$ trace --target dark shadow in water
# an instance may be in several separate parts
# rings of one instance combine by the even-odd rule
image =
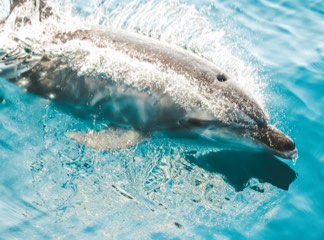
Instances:
[[[264,152],[240,151],[233,151],[223,150],[225,151],[214,152],[201,156],[197,158],[191,154],[187,154],[187,160],[192,163],[208,171],[220,173],[224,176],[226,181],[234,187],[236,191],[242,191],[247,184],[247,183],[251,178],[255,178],[262,182],[266,182],[284,190],[288,190],[290,184],[296,179],[297,175],[295,171],[289,167],[289,166],[272,155]],[[259,188],[254,190],[260,190]]]

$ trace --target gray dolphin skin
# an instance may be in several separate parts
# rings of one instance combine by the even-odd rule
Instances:
[[[53,34],[52,44],[64,44],[74,41],[88,42],[100,49],[110,48],[129,57],[138,61],[158,66],[161,72],[173,72],[175,76],[179,76],[190,80],[191,86],[197,88],[201,95],[218,104],[219,114],[205,109],[203,102],[197,101],[188,108],[185,101],[178,101],[171,92],[156,84],[142,83],[141,87],[123,79],[114,79],[114,69],[104,69],[88,71],[81,71],[75,62],[85,56],[76,51],[62,52],[58,54],[45,50],[39,51],[31,46],[22,44],[18,38],[13,37],[13,41],[18,43],[15,48],[3,48],[0,52],[0,77],[4,78],[21,86],[31,92],[59,103],[64,103],[78,111],[85,109],[120,127],[132,128],[136,133],[150,133],[154,131],[175,131],[180,130],[193,131],[212,141],[213,132],[217,133],[220,129],[236,135],[243,139],[248,139],[262,146],[276,155],[286,159],[294,159],[298,156],[294,141],[269,123],[268,119],[256,101],[236,85],[234,80],[227,74],[212,63],[185,49],[131,32],[109,28],[85,28],[67,32],[57,32]],[[89,139],[103,141],[104,138],[87,134],[80,136],[71,133],[71,137],[80,142],[99,149],[116,149],[120,146],[94,146]],[[179,84],[176,77],[168,79],[168,85]],[[134,135],[126,134],[125,138],[132,137],[132,144],[125,144],[129,146],[135,144]],[[98,135],[111,134],[106,130]],[[193,98],[189,92],[185,99]],[[120,136],[115,131],[113,135]]]

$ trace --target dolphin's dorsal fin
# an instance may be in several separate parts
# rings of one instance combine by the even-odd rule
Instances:
[[[32,8],[34,13],[36,13],[40,22],[50,17],[56,15],[54,16],[58,17],[58,15],[54,13],[52,7],[48,4],[46,0],[11,0],[13,1],[9,1],[9,11],[8,15],[4,19],[0,19],[0,24],[4,24],[5,21],[9,18],[11,14],[15,9],[20,7],[24,5],[25,4],[32,4]],[[23,24],[30,22],[30,21],[29,17],[25,16],[20,16],[21,12],[16,17],[16,23]]]
[[[135,130],[131,129],[113,128],[110,128],[96,132],[95,131],[83,132],[70,132],[66,133],[67,136],[81,144],[85,145],[91,148],[98,150],[113,150],[126,149],[140,143],[146,139],[144,135]]]

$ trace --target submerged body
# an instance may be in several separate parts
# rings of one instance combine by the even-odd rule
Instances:
[[[275,154],[284,158],[291,159],[296,157],[297,151],[292,140],[270,124],[265,114],[256,102],[240,88],[235,83],[229,76],[210,62],[184,49],[136,34],[118,30],[98,29],[81,29],[70,32],[58,32],[53,35],[52,44],[68,45],[71,41],[86,42],[99,49],[111,49],[110,53],[118,52],[127,57],[125,62],[134,60],[144,64],[144,70],[130,67],[124,70],[120,65],[103,64],[96,68],[83,68],[87,63],[88,52],[83,50],[81,44],[80,49],[76,48],[66,51],[57,52],[46,49],[39,50],[24,44],[16,36],[12,40],[17,43],[15,48],[5,49],[0,54],[0,76],[17,83],[29,91],[53,100],[73,107],[77,113],[81,109],[87,108],[90,112],[121,126],[131,127],[137,131],[146,133],[158,130],[171,130],[184,129],[188,131],[195,131],[204,137],[210,138],[209,133],[217,132],[220,128],[225,129],[240,136],[261,144]],[[72,134],[71,137],[91,146],[96,147],[91,134],[81,135]],[[160,74],[165,77],[156,76]]]

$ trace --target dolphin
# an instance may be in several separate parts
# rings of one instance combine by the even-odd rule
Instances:
[[[297,151],[294,141],[271,124],[265,113],[256,101],[251,96],[238,86],[233,78],[212,63],[188,50],[133,32],[105,27],[80,28],[72,31],[55,32],[49,41],[51,46],[55,45],[66,46],[78,42],[80,46],[72,49],[58,51],[44,47],[40,49],[15,36],[10,37],[10,47],[2,46],[0,52],[0,77],[15,83],[31,92],[56,102],[64,104],[77,111],[86,110],[106,120],[114,126],[99,132],[91,131],[87,133],[72,132],[66,134],[73,139],[96,149],[119,149],[135,145],[155,131],[194,132],[203,138],[213,142],[220,132],[225,132],[253,142],[276,155],[286,159],[296,159]],[[123,64],[116,65],[110,63],[84,70],[90,53],[82,48],[83,44],[87,44],[96,49],[104,51],[108,48],[112,55],[117,54],[115,60],[119,61],[118,54],[126,59],[124,64],[134,61],[145,68],[137,69],[136,64],[132,67],[123,69]],[[113,141],[118,137],[121,141]],[[118,71],[115,67],[123,70]]]

